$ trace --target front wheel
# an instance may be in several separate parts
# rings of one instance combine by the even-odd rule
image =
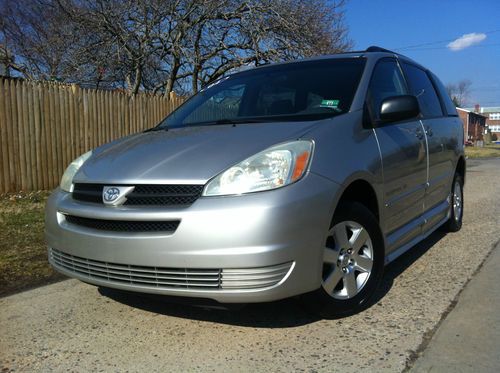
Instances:
[[[323,253],[322,284],[321,288],[302,297],[307,307],[324,318],[332,318],[349,315],[358,312],[367,306],[370,298],[374,293],[382,277],[384,261],[384,251],[383,240],[377,220],[371,212],[364,206],[356,202],[345,202],[338,206],[328,233]]]

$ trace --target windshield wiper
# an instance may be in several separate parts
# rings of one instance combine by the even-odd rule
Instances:
[[[163,131],[167,131],[170,129],[166,126],[158,126],[154,127],[144,130],[143,133],[151,132],[156,131],[160,131],[165,130]]]
[[[228,124],[233,125],[239,124],[256,123],[262,123],[267,122],[270,120],[258,119],[251,118],[245,119],[246,118],[236,119],[223,118],[218,120],[210,121],[197,122],[189,123],[184,124],[187,126],[195,126],[216,125],[224,125]]]
[[[224,119],[219,119],[210,123],[211,124],[223,125],[224,124],[236,124],[241,123],[241,121],[231,120],[233,119],[222,118]]]
[[[235,119],[223,118],[216,120],[212,121],[208,121],[187,123],[179,127],[175,126],[172,128],[191,127],[203,126],[218,125],[231,125],[235,126],[237,124],[260,123],[270,122],[269,118],[263,119],[247,118],[249,119]],[[161,126],[158,126],[144,130],[143,133],[151,132],[156,131],[168,131],[169,127],[165,125]]]

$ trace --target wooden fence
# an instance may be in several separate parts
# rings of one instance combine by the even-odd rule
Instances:
[[[56,83],[25,81],[0,77],[0,193],[22,191],[48,190],[57,186],[64,170],[72,160],[89,150],[114,139],[152,127],[183,102],[183,98],[173,96],[169,97],[141,93],[132,98],[122,92],[82,89],[75,85],[65,85]]]

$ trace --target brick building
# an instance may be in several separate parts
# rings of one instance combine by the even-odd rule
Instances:
[[[473,111],[461,108],[457,108],[457,112],[462,120],[464,129],[464,138],[465,142],[470,142],[475,145],[479,142],[484,141],[484,133],[485,135],[487,130],[486,125],[486,116],[480,114]]]
[[[495,133],[500,140],[500,107],[479,107],[475,111],[486,117],[486,124],[488,128],[491,133]]]

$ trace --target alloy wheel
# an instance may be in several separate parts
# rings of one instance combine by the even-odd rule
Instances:
[[[461,184],[459,180],[455,180],[454,184],[453,193],[453,201],[452,199],[454,217],[457,222],[461,219],[462,211],[462,189]]]
[[[367,283],[372,271],[374,254],[373,244],[368,232],[364,227],[353,221],[343,221],[333,226],[330,231],[324,250],[323,263],[323,277],[322,286],[328,295],[336,299],[350,299],[357,295]]]

